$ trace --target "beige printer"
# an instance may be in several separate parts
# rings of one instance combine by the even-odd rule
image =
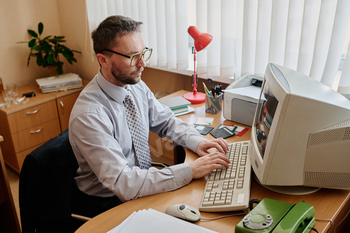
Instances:
[[[239,123],[250,126],[252,126],[254,116],[261,89],[261,85],[263,81],[263,77],[248,74],[242,76],[237,79],[227,87],[224,91],[224,99],[223,114],[226,119]]]

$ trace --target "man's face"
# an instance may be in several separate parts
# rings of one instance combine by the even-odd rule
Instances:
[[[119,86],[125,87],[128,84],[134,84],[138,83],[141,79],[141,74],[143,70],[146,65],[144,60],[142,58],[136,66],[131,67],[129,58],[116,54],[112,54],[112,56],[108,58],[109,64],[107,68],[103,70],[103,74],[106,79],[111,82]],[[132,32],[126,34],[119,39],[118,43],[112,50],[122,54],[130,56],[133,54],[141,52],[145,49],[143,38],[141,33],[137,32]]]

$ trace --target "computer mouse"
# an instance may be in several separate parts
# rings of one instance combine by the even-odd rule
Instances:
[[[176,204],[169,206],[166,210],[166,214],[186,220],[193,222],[197,222],[200,218],[200,211],[195,208],[188,205],[182,204]]]

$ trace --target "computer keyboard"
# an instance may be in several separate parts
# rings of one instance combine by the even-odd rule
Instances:
[[[208,177],[199,208],[200,211],[209,212],[218,212],[231,211],[244,210],[248,208],[250,194],[251,172],[251,167],[248,150],[249,150],[249,141],[243,141],[239,142],[229,143],[229,150],[226,154],[230,161],[231,161],[228,168],[220,169],[214,169]]]

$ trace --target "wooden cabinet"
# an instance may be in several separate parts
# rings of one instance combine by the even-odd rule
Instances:
[[[81,92],[77,92],[71,94],[59,97],[56,99],[56,104],[58,109],[58,113],[60,122],[61,131],[63,131],[67,129],[69,124],[69,120],[70,114],[75,102],[78,97],[80,93]]]
[[[4,142],[0,143],[2,148],[6,164],[19,173],[26,155],[41,145],[48,140],[56,136],[61,132],[68,128],[69,116],[76,99],[82,89],[75,89],[67,91],[42,94],[36,83],[25,86],[19,88],[19,97],[24,93],[33,91],[36,93],[36,97],[31,97],[27,103],[15,105],[14,104],[7,108],[0,109],[0,133],[4,138]]]

